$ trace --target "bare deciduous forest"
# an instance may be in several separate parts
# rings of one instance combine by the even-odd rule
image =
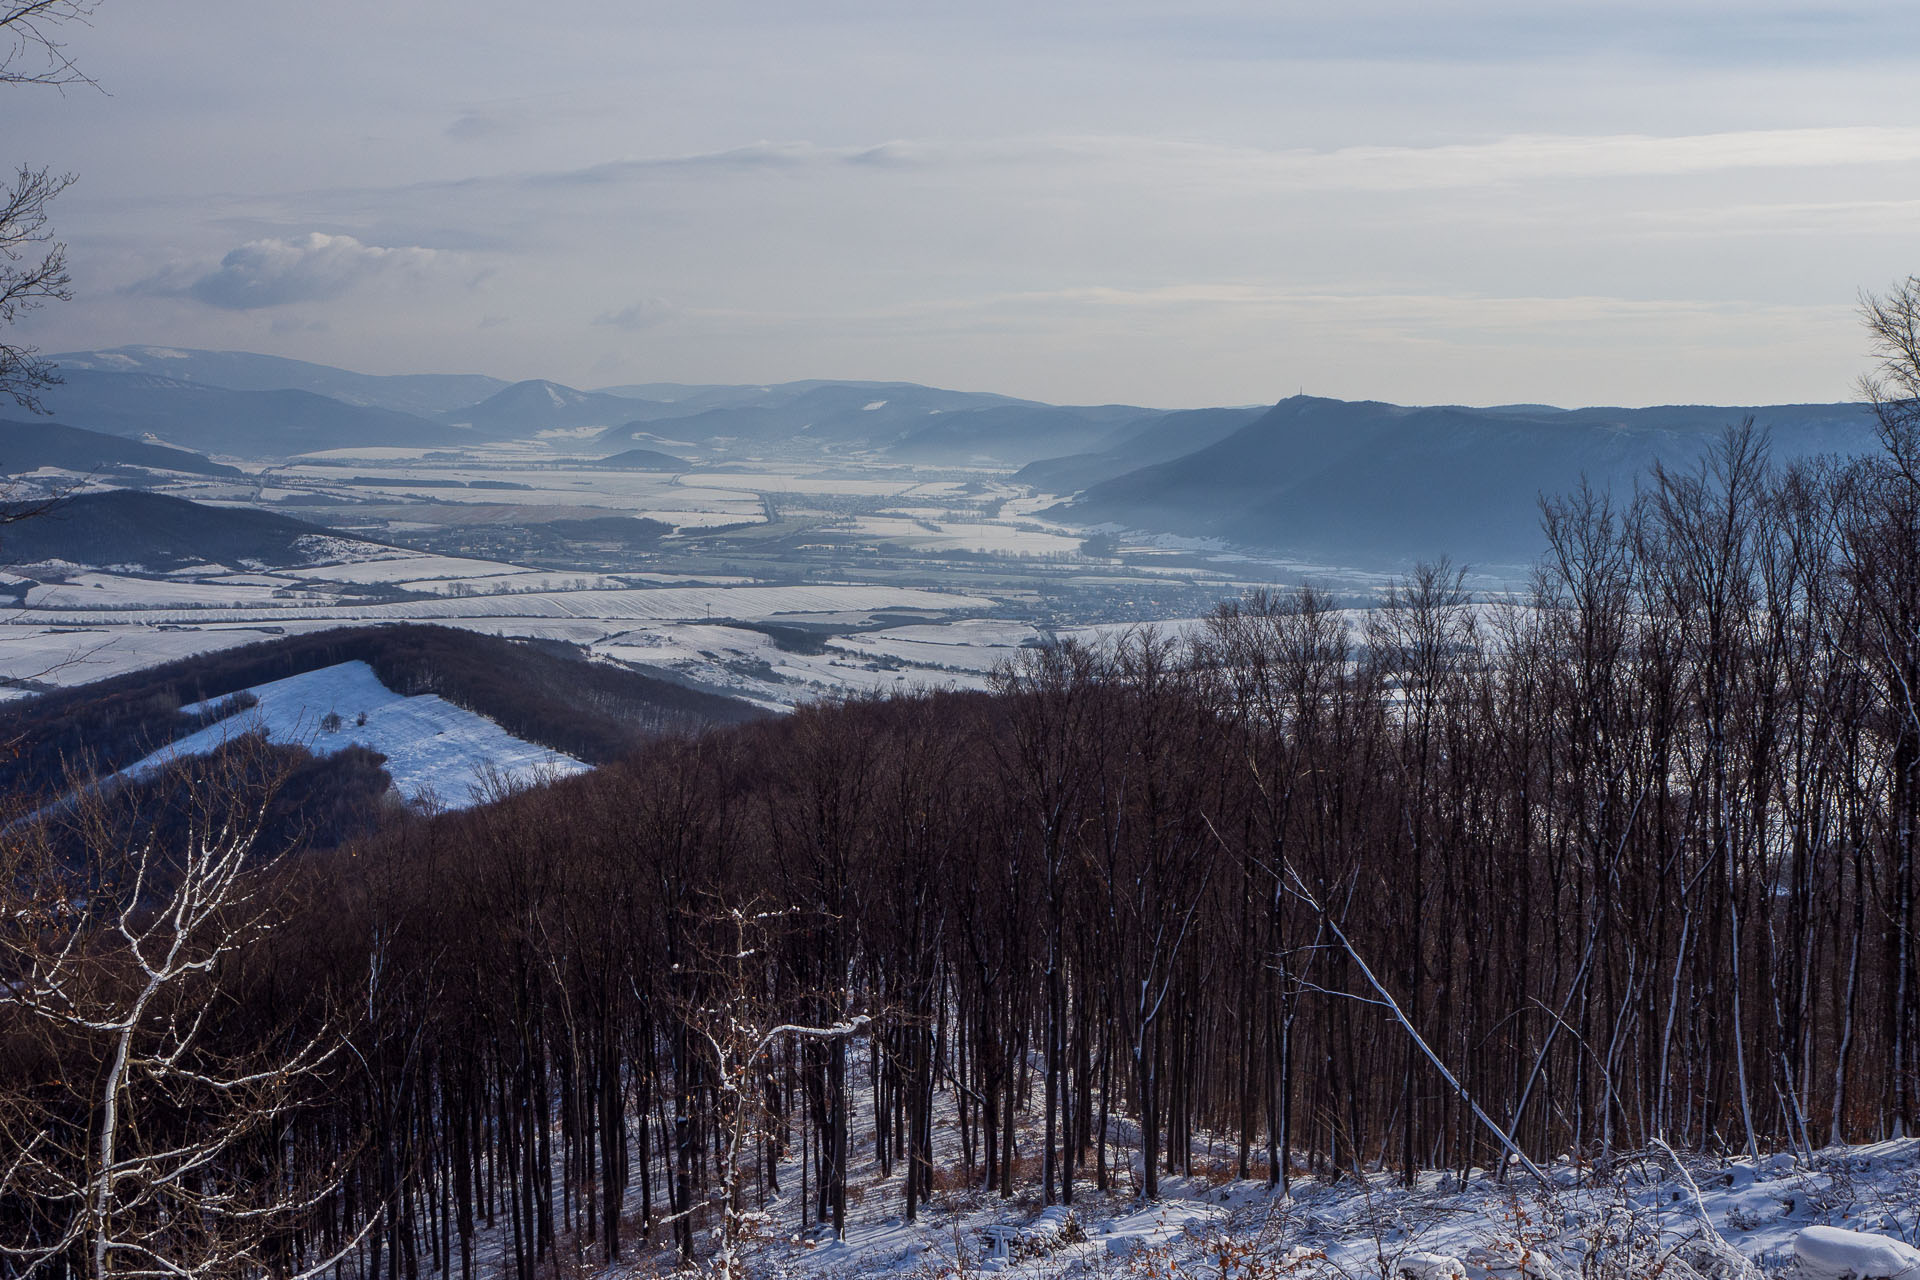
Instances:
[[[1773,470],[1761,435],[1737,428],[1693,470],[1655,472],[1631,504],[1581,492],[1542,504],[1550,550],[1525,601],[1476,603],[1444,562],[1416,569],[1372,612],[1350,616],[1313,588],[1245,598],[1183,640],[1143,631],[1110,648],[1035,649],[994,693],[849,702],[661,743],[599,771],[323,854],[266,856],[230,816],[259,812],[257,770],[228,775],[192,839],[130,853],[123,827],[81,864],[15,832],[8,845],[0,1120],[22,1155],[0,1168],[0,1237],[10,1269],[97,1275],[176,1247],[292,1273],[346,1254],[364,1275],[475,1274],[475,1233],[496,1227],[515,1273],[528,1278],[557,1252],[610,1259],[668,1237],[692,1257],[718,1194],[763,1195],[778,1155],[800,1149],[809,1216],[838,1229],[851,1213],[916,1215],[939,1187],[1042,1188],[1047,1202],[1191,1169],[1204,1134],[1225,1142],[1235,1174],[1277,1182],[1379,1167],[1523,1170],[1565,1152],[1596,1166],[1655,1140],[1707,1150],[1805,1149],[1913,1131],[1920,1002],[1915,850],[1920,780],[1920,447],[1906,397],[1885,402],[1886,453],[1843,465]],[[856,1144],[878,1155],[886,1194],[849,1204],[845,1171]],[[935,1115],[958,1120],[957,1150],[932,1150]]]

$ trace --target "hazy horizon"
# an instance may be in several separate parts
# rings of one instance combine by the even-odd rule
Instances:
[[[1860,5],[1466,6],[1201,4],[930,7],[568,4],[531,28],[488,6],[344,4],[322,12],[204,0],[146,9],[108,2],[67,43],[101,90],[6,91],[20,161],[80,175],[53,210],[72,262],[77,299],[28,316],[20,336],[49,352],[142,344],[266,352],[371,372],[470,371],[589,387],[640,382],[907,381],[1064,403],[1266,404],[1296,392],[1414,404],[1755,404],[1846,400],[1867,359],[1855,301],[1920,265],[1920,111],[1909,90],[1915,15]]]

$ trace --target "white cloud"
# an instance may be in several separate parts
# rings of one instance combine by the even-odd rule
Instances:
[[[218,267],[185,285],[183,292],[206,305],[229,310],[248,310],[335,298],[373,278],[398,274],[416,274],[440,264],[446,256],[439,250],[417,247],[385,247],[365,244],[351,236],[315,232],[291,239],[268,238],[251,241],[225,254]]]

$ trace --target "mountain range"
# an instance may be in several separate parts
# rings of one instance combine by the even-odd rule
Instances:
[[[1048,514],[1065,523],[1196,537],[1338,563],[1395,563],[1440,550],[1479,563],[1521,564],[1538,550],[1538,497],[1589,480],[1625,493],[1655,460],[1688,466],[1723,428],[1750,416],[1770,433],[1777,459],[1876,448],[1871,417],[1860,404],[1563,409],[1541,405],[1412,407],[1296,396],[1273,405],[1166,411],[1126,405],[1058,406],[989,393],[953,391],[908,383],[814,380],[744,387],[649,382],[583,390],[540,379],[512,383],[479,375],[367,375],[279,357],[155,347],[127,347],[57,356],[65,381],[45,397],[62,426],[246,460],[372,445],[443,449],[564,434],[568,450],[610,467],[679,470],[745,449],[919,465],[1016,470],[1013,479],[1063,499]],[[109,464],[193,470],[178,454],[151,454]]]
[[[62,366],[62,384],[49,388],[41,397],[49,414],[59,423],[199,451],[245,458],[282,457],[319,450],[361,446],[435,447],[473,443],[474,433],[400,410],[348,403],[316,392],[292,388],[264,390],[216,387],[151,373],[88,370]]]
[[[127,346],[104,350],[66,353],[49,357],[70,378],[75,371],[148,374],[184,382],[243,391],[303,390],[353,405],[424,415],[476,403],[510,385],[505,380],[476,374],[450,375],[424,374],[370,375],[294,359],[246,352],[211,351],[155,346]]]
[[[1127,406],[1061,407],[989,393],[951,391],[906,383],[808,381],[741,387],[647,384],[586,391],[540,378],[511,383],[479,375],[369,375],[281,357],[151,346],[134,346],[53,356],[64,381],[42,397],[59,423],[181,448],[240,458],[281,458],[333,449],[375,447],[450,448],[563,434],[583,437],[614,455],[665,441],[712,448],[746,442],[759,447],[875,451],[906,461],[934,464],[1016,466],[1046,457],[1104,448],[1155,411]]]

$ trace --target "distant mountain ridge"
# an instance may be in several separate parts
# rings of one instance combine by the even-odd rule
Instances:
[[[602,452],[599,466],[683,470],[738,453],[781,449],[934,466],[1005,468],[1042,493],[1070,496],[1050,514],[1065,522],[1202,538],[1355,567],[1444,553],[1479,563],[1525,564],[1539,551],[1538,497],[1570,490],[1583,476],[1625,494],[1655,460],[1689,466],[1719,430],[1751,413],[1772,435],[1776,458],[1875,448],[1871,420],[1859,404],[1564,409],[1538,404],[1417,407],[1294,396],[1275,405],[1169,411],[1122,405],[1058,406],[988,392],[962,392],[902,382],[808,380],[756,385],[641,383],[582,390],[540,378],[511,383],[475,375],[379,377],[249,353],[125,347],[63,356],[67,381],[47,397],[64,424],[241,458],[374,446],[446,448],[565,434],[570,452]],[[213,387],[215,377],[246,386]]]
[[[59,354],[48,357],[63,369],[115,373],[142,373],[231,390],[251,391],[300,390],[323,395],[347,404],[425,415],[478,402],[509,385],[505,380],[477,374],[422,374],[372,375],[296,359],[245,352],[200,350],[148,345]]]
[[[632,400],[646,409],[599,436],[602,447],[616,448],[665,434],[692,442],[805,440],[827,448],[864,448],[909,461],[928,463],[1020,465],[1044,457],[1104,446],[1154,410],[1130,406],[1055,406],[988,393],[958,392],[907,383],[808,382],[753,389],[750,397],[735,389],[705,389],[674,402]]]
[[[432,447],[471,443],[473,434],[402,411],[349,404],[314,392],[296,389],[234,390],[140,372],[108,372],[63,367],[62,383],[43,392],[44,405],[56,419],[75,426],[138,438],[149,436],[174,447],[242,457],[285,456],[327,449],[362,446]]]
[[[638,402],[624,397],[584,391],[546,380],[534,379],[507,385],[482,401],[445,410],[439,416],[443,421],[471,426],[487,434],[510,438],[533,435],[546,430],[609,426],[634,418]]]
[[[1345,563],[1392,563],[1445,553],[1458,561],[1513,565],[1530,561],[1540,548],[1538,499],[1575,488],[1584,474],[1596,486],[1627,494],[1654,461],[1690,467],[1722,430],[1750,415],[1771,434],[1773,456],[1781,461],[1823,453],[1853,454],[1876,447],[1872,416],[1859,404],[1754,407],[1668,406],[1643,409],[1423,408],[1295,396],[1204,448],[1099,481],[1051,513],[1066,520],[1201,537]]]
[[[750,442],[877,450],[925,463],[1021,465],[1045,457],[1104,448],[1156,411],[1128,406],[1055,406],[994,393],[955,391],[900,382],[806,380],[766,385],[633,384],[589,392],[541,378],[511,383],[482,375],[370,375],[282,357],[145,345],[54,356],[66,381],[45,398],[62,419],[86,428],[238,457],[275,457],[355,447],[450,447],[601,429],[594,443],[618,453],[661,434],[690,443]]]
[[[1046,492],[1071,493],[1138,468],[1202,449],[1244,427],[1267,411],[1265,406],[1252,407],[1187,410],[1162,413],[1138,420],[1127,434],[1098,452],[1043,459],[1024,466],[1013,478]]]

